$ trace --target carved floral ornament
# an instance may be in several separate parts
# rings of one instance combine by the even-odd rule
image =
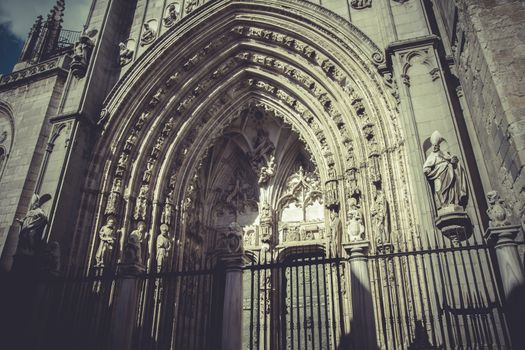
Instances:
[[[117,199],[121,201],[123,188],[129,188],[134,204],[129,209],[134,220],[150,219],[152,196],[155,192],[164,213],[162,221],[174,225],[173,211],[180,202],[180,191],[170,184],[164,189],[155,189],[150,185],[152,176],[162,165],[159,161],[167,162],[163,155],[167,145],[176,142],[175,148],[182,150],[179,154],[180,158],[172,163],[183,164],[188,163],[192,145],[212,128],[217,129],[209,139],[210,143],[219,136],[222,129],[207,123],[228,109],[233,97],[262,93],[281,103],[276,112],[280,118],[288,118],[288,122],[296,128],[307,128],[311,134],[305,137],[317,139],[318,146],[326,143],[325,126],[317,119],[310,106],[272,82],[258,77],[248,79],[236,85],[231,85],[229,90],[216,100],[209,98],[209,108],[201,108],[203,98],[209,96],[209,90],[247,64],[263,67],[268,71],[288,76],[313,95],[322,108],[323,114],[330,117],[331,128],[336,131],[338,141],[330,144],[340,144],[337,157],[344,153],[347,169],[356,169],[351,172],[355,177],[363,167],[388,151],[379,138],[381,133],[375,129],[382,126],[375,122],[377,115],[367,96],[359,96],[349,77],[325,56],[308,45],[279,33],[265,32],[266,28],[236,27],[231,34],[223,34],[176,66],[181,68],[174,72],[144,101],[137,120],[115,143],[118,149],[109,182],[116,178],[124,179]],[[231,35],[244,35],[263,40],[273,40],[288,51],[292,49],[310,64],[320,69],[349,97],[348,110],[338,111],[341,106],[337,105],[324,86],[319,85],[300,69],[277,58],[249,51],[237,53],[235,57],[224,60],[220,66],[194,84],[185,84],[184,90],[180,90],[179,82],[187,82],[210,56],[214,56],[220,47],[231,39]],[[154,117],[163,119],[148,139],[149,149],[141,153],[142,159],[133,159],[137,143],[145,143],[145,132]],[[343,116],[348,117],[351,110],[362,130],[360,136],[354,129],[350,129]],[[366,147],[376,147],[373,151],[362,150],[355,156],[353,137],[364,140]],[[182,117],[198,109],[206,109],[210,114],[198,113],[187,126],[181,129],[181,125],[187,121]],[[141,176],[134,176],[135,184],[125,185],[132,160],[136,167],[135,171]],[[178,169],[169,175],[175,179],[169,183],[182,183],[183,178]],[[107,121],[122,113],[122,106],[108,107],[112,112]],[[172,113],[163,116],[166,103],[170,103]],[[199,164],[199,157],[192,155],[191,162]],[[194,135],[184,135],[190,129],[195,131]],[[293,119],[288,112],[283,114],[281,109],[292,111]],[[336,170],[344,177],[345,168]],[[302,137],[307,134],[303,130],[297,133]],[[362,158],[368,155],[372,158],[368,162]],[[176,98],[172,97],[174,91],[180,91]],[[108,195],[113,185],[108,183]],[[313,144],[311,139],[304,144]],[[266,104],[265,108],[276,108]],[[301,121],[299,127],[298,116]],[[379,135],[374,137],[365,135]]]

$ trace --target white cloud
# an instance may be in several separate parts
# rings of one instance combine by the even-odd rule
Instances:
[[[56,0],[0,0],[0,24],[6,25],[13,34],[23,40],[26,39],[30,29],[39,14],[46,19],[49,12],[56,3]],[[63,28],[67,29],[80,31],[85,23],[89,8],[92,0],[65,0],[65,12]]]

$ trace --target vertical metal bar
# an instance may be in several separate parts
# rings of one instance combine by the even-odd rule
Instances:
[[[307,262],[303,259],[301,260],[302,264],[301,267],[302,272],[301,273],[302,277],[303,293],[303,317],[304,339],[304,350],[308,350],[308,331],[307,312],[308,308],[307,304],[306,285],[307,282],[305,274],[305,268],[304,263]]]
[[[329,311],[329,307],[328,294],[327,296],[328,290],[328,283],[326,277],[326,266],[327,264],[325,259],[323,259],[322,269],[323,277],[323,285],[325,286],[323,295],[324,297],[325,302],[324,306],[325,316],[325,321],[326,349],[330,349],[330,332]]]
[[[312,274],[312,267],[313,259],[310,258],[308,262],[308,271],[309,277],[307,280],[309,284],[310,310],[310,321],[311,329],[310,329],[312,340],[312,346],[314,349],[315,345],[315,328],[314,323],[315,325],[314,312],[314,294],[313,285],[314,281],[315,281]]]
[[[246,270],[250,273],[250,280],[251,278],[250,285],[250,315],[249,336],[249,350],[253,350],[254,340],[254,299],[255,301],[254,288],[255,288],[254,277],[255,274],[253,269]],[[252,259],[251,266],[253,268],[254,262]]]
[[[287,288],[289,291],[289,304],[290,326],[290,335],[291,349],[293,350],[295,342],[294,331],[295,326],[294,321],[294,311],[295,311],[293,307],[294,298],[293,287],[293,269],[290,265],[287,268],[289,272],[289,277],[287,283]]]
[[[296,316],[297,319],[296,324],[297,334],[296,332],[297,337],[297,341],[298,349],[302,349],[301,342],[301,328],[300,307],[300,303],[299,282],[299,271],[298,266],[297,264],[293,264],[295,269],[295,287],[296,303],[297,307]],[[295,259],[293,262],[295,263]]]

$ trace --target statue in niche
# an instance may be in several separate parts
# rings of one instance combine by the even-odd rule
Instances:
[[[160,233],[157,238],[156,247],[156,254],[157,272],[160,273],[165,271],[166,269],[167,260],[169,255],[169,251],[171,248],[171,241],[168,235],[168,229],[169,229],[168,225],[162,224],[160,227]]]
[[[51,194],[45,194],[40,196],[34,193],[32,199],[30,206],[30,208],[23,219],[15,219],[20,223],[21,227],[16,255],[33,256],[38,253],[42,248],[42,236],[44,229],[48,222],[48,217],[45,211],[40,207],[45,203],[51,199]]]
[[[122,189],[122,181],[120,178],[116,177],[113,181],[113,183],[106,207],[105,213],[106,215],[111,214],[115,214],[117,211],[118,201],[120,197],[120,193]]]
[[[143,31],[141,35],[140,42],[142,46],[147,45],[153,42],[156,36],[156,31],[153,29],[149,23],[144,23],[143,26]]]
[[[427,158],[423,167],[423,171],[431,187],[438,211],[450,207],[454,208],[459,207],[465,208],[468,197],[466,175],[458,160],[457,156],[451,155],[449,152],[441,151],[440,146],[444,139],[437,130],[430,136],[430,141],[433,147],[432,151]]]
[[[268,182],[275,174],[275,167],[276,169],[275,161],[275,157],[271,154],[266,165],[261,167],[259,175],[258,182],[260,184],[264,184]]]
[[[137,138],[137,131],[134,129],[133,129],[128,137],[125,142],[125,144],[123,149],[124,151],[130,153],[133,148],[136,142]]]
[[[148,190],[149,192],[148,184],[143,184],[140,188],[135,207],[134,215],[134,219],[137,220],[144,220],[146,216],[147,208],[147,200]]]
[[[195,10],[195,9],[198,5],[198,0],[189,0],[186,6],[186,14],[190,14],[191,12]]]
[[[161,223],[169,225],[171,224],[173,208],[173,200],[172,198],[173,194],[173,190],[170,190],[166,197],[165,202],[161,216]]]
[[[243,231],[240,225],[236,222],[232,222],[228,227],[228,231],[224,238],[224,245],[226,249],[229,253],[241,253],[243,249]]]
[[[121,66],[124,66],[131,62],[131,61],[133,57],[133,50],[129,49],[125,43],[121,42],[119,44],[119,62]]]
[[[376,240],[378,244],[386,244],[390,243],[389,216],[389,208],[383,192],[381,189],[375,189],[374,200],[371,209],[371,214],[373,226],[375,228]]]
[[[175,3],[172,3],[167,6],[166,10],[166,14],[164,18],[163,17],[163,22],[166,27],[170,27],[174,25],[178,18],[178,14],[177,7]]]
[[[361,194],[361,192],[358,187],[358,182],[356,172],[357,174],[357,169],[353,168],[352,168],[347,171],[345,178],[345,184],[347,197],[354,197],[359,198]]]
[[[512,225],[511,219],[512,217],[512,211],[507,205],[504,200],[501,199],[499,193],[496,191],[491,191],[486,194],[487,201],[489,206],[486,212],[489,217],[489,227],[500,227],[505,226]]]
[[[146,166],[146,168],[143,174],[143,177],[142,182],[148,184],[150,183],[153,169],[154,162],[152,159],[148,159]]]
[[[330,234],[329,239],[334,253],[341,254],[340,247],[342,240],[342,224],[340,219],[339,214],[336,210],[330,210]]]
[[[99,234],[99,243],[96,254],[95,258],[96,262],[96,267],[102,267],[106,266],[110,262],[114,245],[116,239],[115,228],[115,219],[110,216],[107,220],[106,224],[100,229]]]
[[[93,46],[93,43],[87,35],[81,35],[78,42],[75,43],[72,61],[70,66],[72,74],[77,78],[81,78],[85,75]]]
[[[349,205],[347,230],[348,236],[350,242],[360,241],[365,239],[365,231],[361,211],[360,207],[359,207],[355,198],[350,198]]]
[[[324,202],[326,207],[329,208],[340,205],[339,204],[338,185],[338,181],[336,180],[330,180],[332,181],[327,181],[325,185],[325,198]]]
[[[125,153],[121,153],[119,159],[117,163],[117,167],[115,171],[115,175],[118,177],[122,177],[127,167],[128,156],[129,155]]]
[[[362,9],[373,6],[372,5],[372,0],[352,0],[351,3],[352,8],[358,9]]]
[[[380,160],[379,162],[380,155],[379,150],[379,146],[376,139],[372,137],[369,142],[370,153],[369,154],[369,166],[370,176],[372,183],[377,184],[381,182],[381,177]]]
[[[259,223],[260,223],[260,237],[261,241],[266,243],[270,241],[272,236],[272,216],[271,209],[269,203],[265,201],[261,207]]]
[[[124,249],[123,256],[123,263],[128,264],[138,264],[143,265],[147,258],[146,254],[147,252],[145,245],[147,246],[147,241],[149,240],[149,236],[146,232],[146,224],[140,220],[137,225],[137,229],[133,230],[130,234],[127,240],[126,245]]]

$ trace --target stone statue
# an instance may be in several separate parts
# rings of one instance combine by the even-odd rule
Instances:
[[[268,182],[275,174],[275,157],[272,155],[270,155],[267,164],[261,167],[260,170],[258,181],[259,184],[264,184]]]
[[[438,210],[448,207],[465,207],[467,202],[468,195],[467,188],[467,183],[465,173],[459,162],[458,158],[440,149],[440,144],[445,140],[436,130],[430,138],[433,149],[425,161],[423,168],[424,173],[431,186],[432,190]]]
[[[137,229],[131,232],[128,238],[124,249],[123,256],[123,263],[128,264],[144,264],[146,258],[144,255],[146,249],[143,249],[144,242],[147,242],[148,238],[146,231],[146,224],[140,220],[137,225]]]
[[[336,180],[331,180],[326,182],[325,187],[325,196],[324,201],[325,205],[327,208],[331,208],[339,205],[338,185],[338,181]]]
[[[133,57],[133,50],[129,49],[125,43],[121,42],[119,44],[119,62],[121,66],[124,66],[131,62],[131,61]]]
[[[73,55],[72,60],[70,67],[72,74],[77,78],[81,78],[85,75],[93,46],[93,43],[86,34],[79,37],[79,41],[75,43]]]
[[[116,214],[117,211],[118,201],[120,197],[120,193],[122,188],[122,181],[120,178],[116,177],[113,182],[113,183],[106,207],[105,213],[106,215],[111,214]]]
[[[163,19],[164,25],[167,27],[171,27],[175,23],[178,18],[178,12],[175,4],[173,3],[172,3],[167,6],[166,10],[166,14],[164,18]]]
[[[157,272],[160,273],[165,271],[166,269],[167,260],[169,255],[169,251],[171,248],[171,242],[168,236],[168,225],[162,224],[160,227],[160,233],[157,238],[156,247],[156,252]]]
[[[147,197],[149,189],[149,188],[148,184],[143,184],[140,188],[139,192],[135,206],[134,216],[133,216],[135,220],[144,220],[146,216],[147,210]]]
[[[188,14],[192,12],[198,5],[198,0],[189,0],[186,6],[186,14]]]
[[[232,222],[228,227],[228,231],[224,238],[225,247],[229,253],[239,253],[243,251],[243,231],[240,225],[236,222]]]
[[[265,201],[261,206],[259,222],[260,226],[260,240],[263,242],[270,242],[272,235],[272,216],[271,209],[269,203]]]
[[[380,244],[390,243],[390,235],[388,221],[389,223],[389,207],[382,190],[376,189],[374,199],[371,210],[371,214],[373,226],[375,230],[377,243]]]
[[[146,165],[146,168],[143,174],[143,180],[142,178],[143,183],[149,184],[150,183],[153,169],[154,161],[151,159],[149,159]]]
[[[496,191],[491,191],[486,194],[487,201],[489,206],[486,212],[490,219],[489,224],[490,227],[500,227],[505,226],[512,225],[511,219],[512,217],[512,212],[505,202],[505,201],[501,199],[499,193]]]
[[[336,210],[330,210],[330,232],[328,237],[334,253],[341,254],[340,248],[342,241],[342,226],[339,214]]]
[[[129,153],[132,149],[134,146],[137,139],[137,131],[134,129],[133,129],[128,137],[125,142],[125,144],[123,149],[124,151]]]
[[[349,241],[352,242],[363,240],[365,239],[365,232],[362,217],[361,211],[359,207],[355,198],[351,198],[349,202],[348,221],[347,229]]]
[[[171,224],[173,208],[173,202],[172,198],[173,194],[173,190],[170,190],[170,191],[166,197],[165,202],[161,216],[161,223],[169,225]]]
[[[111,258],[114,245],[116,239],[115,230],[115,220],[113,217],[109,217],[105,225],[100,229],[99,234],[99,243],[95,258],[96,262],[96,267],[103,267],[109,263]]]
[[[352,8],[358,9],[362,9],[373,6],[372,5],[372,0],[352,0],[351,3]]]
[[[156,34],[155,30],[153,29],[149,23],[144,23],[143,26],[143,31],[141,35],[140,42],[142,46],[147,45],[153,42],[155,38]]]
[[[52,198],[50,194],[45,194],[41,196],[34,194],[31,202],[29,211],[26,214],[24,218],[16,220],[21,224],[21,227],[17,249],[17,255],[34,256],[41,249],[42,241],[42,236],[44,229],[48,222],[48,218],[46,212],[40,207]]]

